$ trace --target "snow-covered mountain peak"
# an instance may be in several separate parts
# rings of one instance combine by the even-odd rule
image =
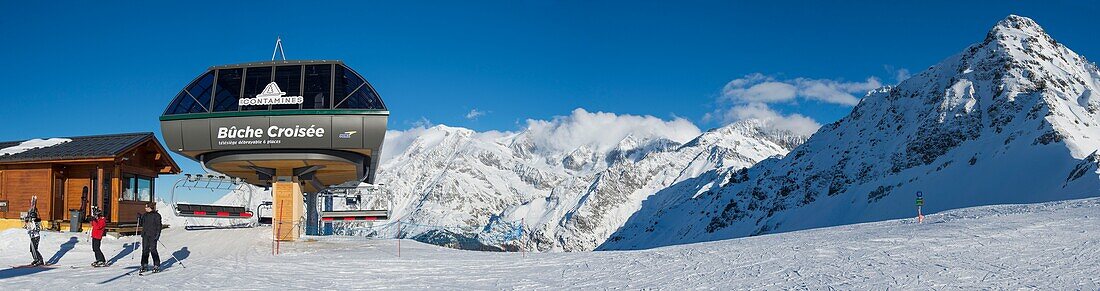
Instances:
[[[566,153],[576,150],[584,146],[596,153],[605,154],[615,149],[628,138],[642,144],[649,140],[658,139],[667,139],[679,142],[684,142],[699,135],[701,131],[691,122],[681,118],[666,120],[651,116],[624,115],[602,112],[589,112],[583,109],[575,109],[570,115],[554,117],[550,120],[528,120],[525,127],[511,144],[525,153],[543,155]]]
[[[1096,66],[1049,36],[1044,29],[1027,17],[1010,16],[993,27],[983,40],[894,86],[871,90],[845,118],[827,125],[781,159],[771,159],[731,176],[721,190],[683,197],[663,197],[656,201],[677,201],[644,207],[603,248],[632,248],[743,236],[909,216],[914,213],[913,194],[920,191],[929,202],[924,210],[932,211],[989,204],[1037,202],[1095,196],[1100,186],[1096,158],[1085,158],[1100,148],[1100,73]]]
[[[640,146],[640,141],[636,138],[635,138],[633,134],[629,134],[620,140],[613,150],[628,151],[636,148]]]
[[[1058,68],[1049,65],[1073,67],[1078,67],[1087,62],[1083,58],[1054,39],[1044,29],[1031,19],[1026,17],[1012,15],[995,25],[987,35],[985,40],[976,46],[993,52],[982,54],[973,54],[979,56],[1001,56],[1008,64],[1005,69],[1019,68],[1028,65],[1033,68],[1049,70]]]
[[[709,130],[708,133],[728,135],[733,134],[756,134],[765,132],[768,124],[767,121],[759,119],[746,119],[738,121],[716,128]]]
[[[437,124],[427,129],[432,131],[436,131],[445,133],[466,134],[471,134],[475,131],[465,128],[459,127],[454,127],[442,124]]]
[[[1035,37],[1046,35],[1046,33],[1040,25],[1033,20],[1027,17],[1016,15],[1010,15],[997,23],[990,31],[989,35],[1004,35],[1008,34],[1023,35]]]
[[[737,142],[746,138],[769,141],[788,149],[792,149],[804,142],[808,136],[799,135],[792,132],[771,127],[768,121],[759,119],[745,119],[716,128],[707,131],[691,141],[687,142],[684,146],[712,145],[717,143],[726,142]]]
[[[991,28],[982,43],[976,44],[969,49],[970,56],[983,57],[1008,63],[1004,69],[1011,69],[1014,62],[1036,59],[1050,61],[1054,58],[1059,58],[1061,54],[1070,54],[1072,58],[1077,58],[1076,54],[1070,51],[1056,41],[1040,26],[1030,18],[1014,15],[1010,15]]]
[[[719,186],[727,173],[749,166],[764,159],[785,154],[800,141],[783,132],[770,130],[763,121],[743,121],[703,134],[689,121],[679,118],[667,120],[649,116],[621,115],[577,109],[568,115],[545,120],[529,120],[522,130],[515,132],[480,132],[442,125],[387,133],[386,146],[394,148],[380,169],[378,181],[390,188],[395,197],[393,217],[417,226],[407,228],[399,235],[439,244],[477,243],[458,247],[499,249],[507,246],[491,239],[503,232],[510,233],[520,223],[528,224],[523,232],[531,239],[525,248],[545,250],[591,250],[601,243],[652,195],[674,184],[681,184],[692,193]],[[707,141],[689,146],[682,144],[693,139]]]
[[[1094,131],[1100,134],[1100,129],[1092,129],[1099,123],[1100,96],[1097,92],[1100,87],[1096,66],[1052,38],[1030,18],[1012,15],[1000,22],[991,29],[984,40],[912,77],[895,86],[871,91],[844,121],[857,121],[872,116],[894,126],[895,136],[909,138],[912,143],[921,144],[920,140],[929,140],[925,134],[939,135],[932,140],[945,141],[952,146],[964,140],[974,140],[983,135],[1019,135],[1021,128],[1038,126],[1048,128],[1050,133],[1039,143],[1046,144],[1054,140],[1059,141],[1083,131]],[[1094,140],[1079,139],[1067,142],[1076,157],[1081,158],[1100,147]],[[886,126],[867,123],[866,125],[881,130]],[[1023,123],[1042,121],[1045,125]],[[932,157],[927,155],[924,162],[929,162]],[[824,131],[838,124],[827,125]],[[988,126],[990,133],[982,128]]]

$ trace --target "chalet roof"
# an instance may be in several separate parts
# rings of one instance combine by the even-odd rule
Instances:
[[[0,155],[0,163],[66,160],[73,160],[116,157],[150,139],[156,140],[154,134],[149,132],[131,133],[87,136],[65,137],[72,141],[47,147],[32,149],[19,153],[7,155]],[[8,142],[0,142],[0,149],[18,145],[23,141],[12,141]]]

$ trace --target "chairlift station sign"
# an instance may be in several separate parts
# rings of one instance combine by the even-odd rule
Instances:
[[[190,121],[179,122],[184,138],[184,150],[205,148],[214,150],[284,148],[351,149],[355,149],[381,145],[365,144],[362,134],[354,134],[360,132],[370,132],[384,135],[384,124],[380,127],[378,118],[362,116],[346,116],[342,115],[324,116],[308,115],[304,116],[277,116],[220,118],[194,122]],[[186,135],[188,133],[208,135],[206,136]],[[209,130],[201,130],[207,126]],[[208,141],[209,146],[204,148]]]
[[[256,185],[269,186],[273,176],[293,176],[310,182],[304,185],[310,190],[355,180],[372,182],[386,129],[389,112],[372,86],[362,77],[339,61],[272,61],[211,67],[178,94],[160,118],[163,136],[168,149],[204,164],[208,168]]]

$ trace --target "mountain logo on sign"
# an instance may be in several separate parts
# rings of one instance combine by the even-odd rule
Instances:
[[[280,89],[276,82],[271,82],[265,86],[263,91],[255,96],[255,98],[243,98],[239,99],[239,106],[260,105],[277,105],[302,104],[305,99],[301,96],[283,96],[287,94]]]

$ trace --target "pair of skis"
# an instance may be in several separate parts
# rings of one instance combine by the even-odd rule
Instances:
[[[28,269],[35,268],[50,269],[54,269],[58,268],[53,264],[39,265],[29,265],[22,265],[18,266],[8,265],[12,269]],[[138,272],[138,276],[144,276],[148,275],[163,272],[168,270],[166,269],[162,269],[158,271],[144,271]],[[79,269],[87,267],[98,268],[104,268],[112,266],[110,265],[106,265],[104,266],[70,266],[70,269]]]
[[[37,268],[48,268],[50,269],[55,268],[53,264],[46,264],[40,265],[29,264],[25,265],[21,265],[17,266],[13,265],[8,266],[12,269],[18,269]]]
[[[138,272],[138,276],[144,276],[159,273],[165,272],[168,269],[161,269],[157,271],[150,271]]]
[[[166,271],[168,269],[161,269],[157,271],[145,270],[137,272],[139,276],[143,276],[155,273],[158,273]],[[90,266],[70,266],[71,269],[78,269],[88,267]],[[110,265],[104,265],[102,266],[91,266],[89,267],[96,268],[104,268],[112,266]]]
[[[10,266],[11,269],[38,268],[58,268],[53,264],[35,265],[31,265],[27,264],[29,265]],[[77,266],[73,265],[75,266],[70,266],[71,269],[78,269],[82,268],[87,267],[99,268],[110,267],[110,265],[96,266]]]
[[[104,268],[112,266],[110,265],[96,265],[92,264],[94,265],[85,266],[81,266],[73,265],[75,266],[70,266],[71,269],[78,269],[87,267],[98,268]]]

